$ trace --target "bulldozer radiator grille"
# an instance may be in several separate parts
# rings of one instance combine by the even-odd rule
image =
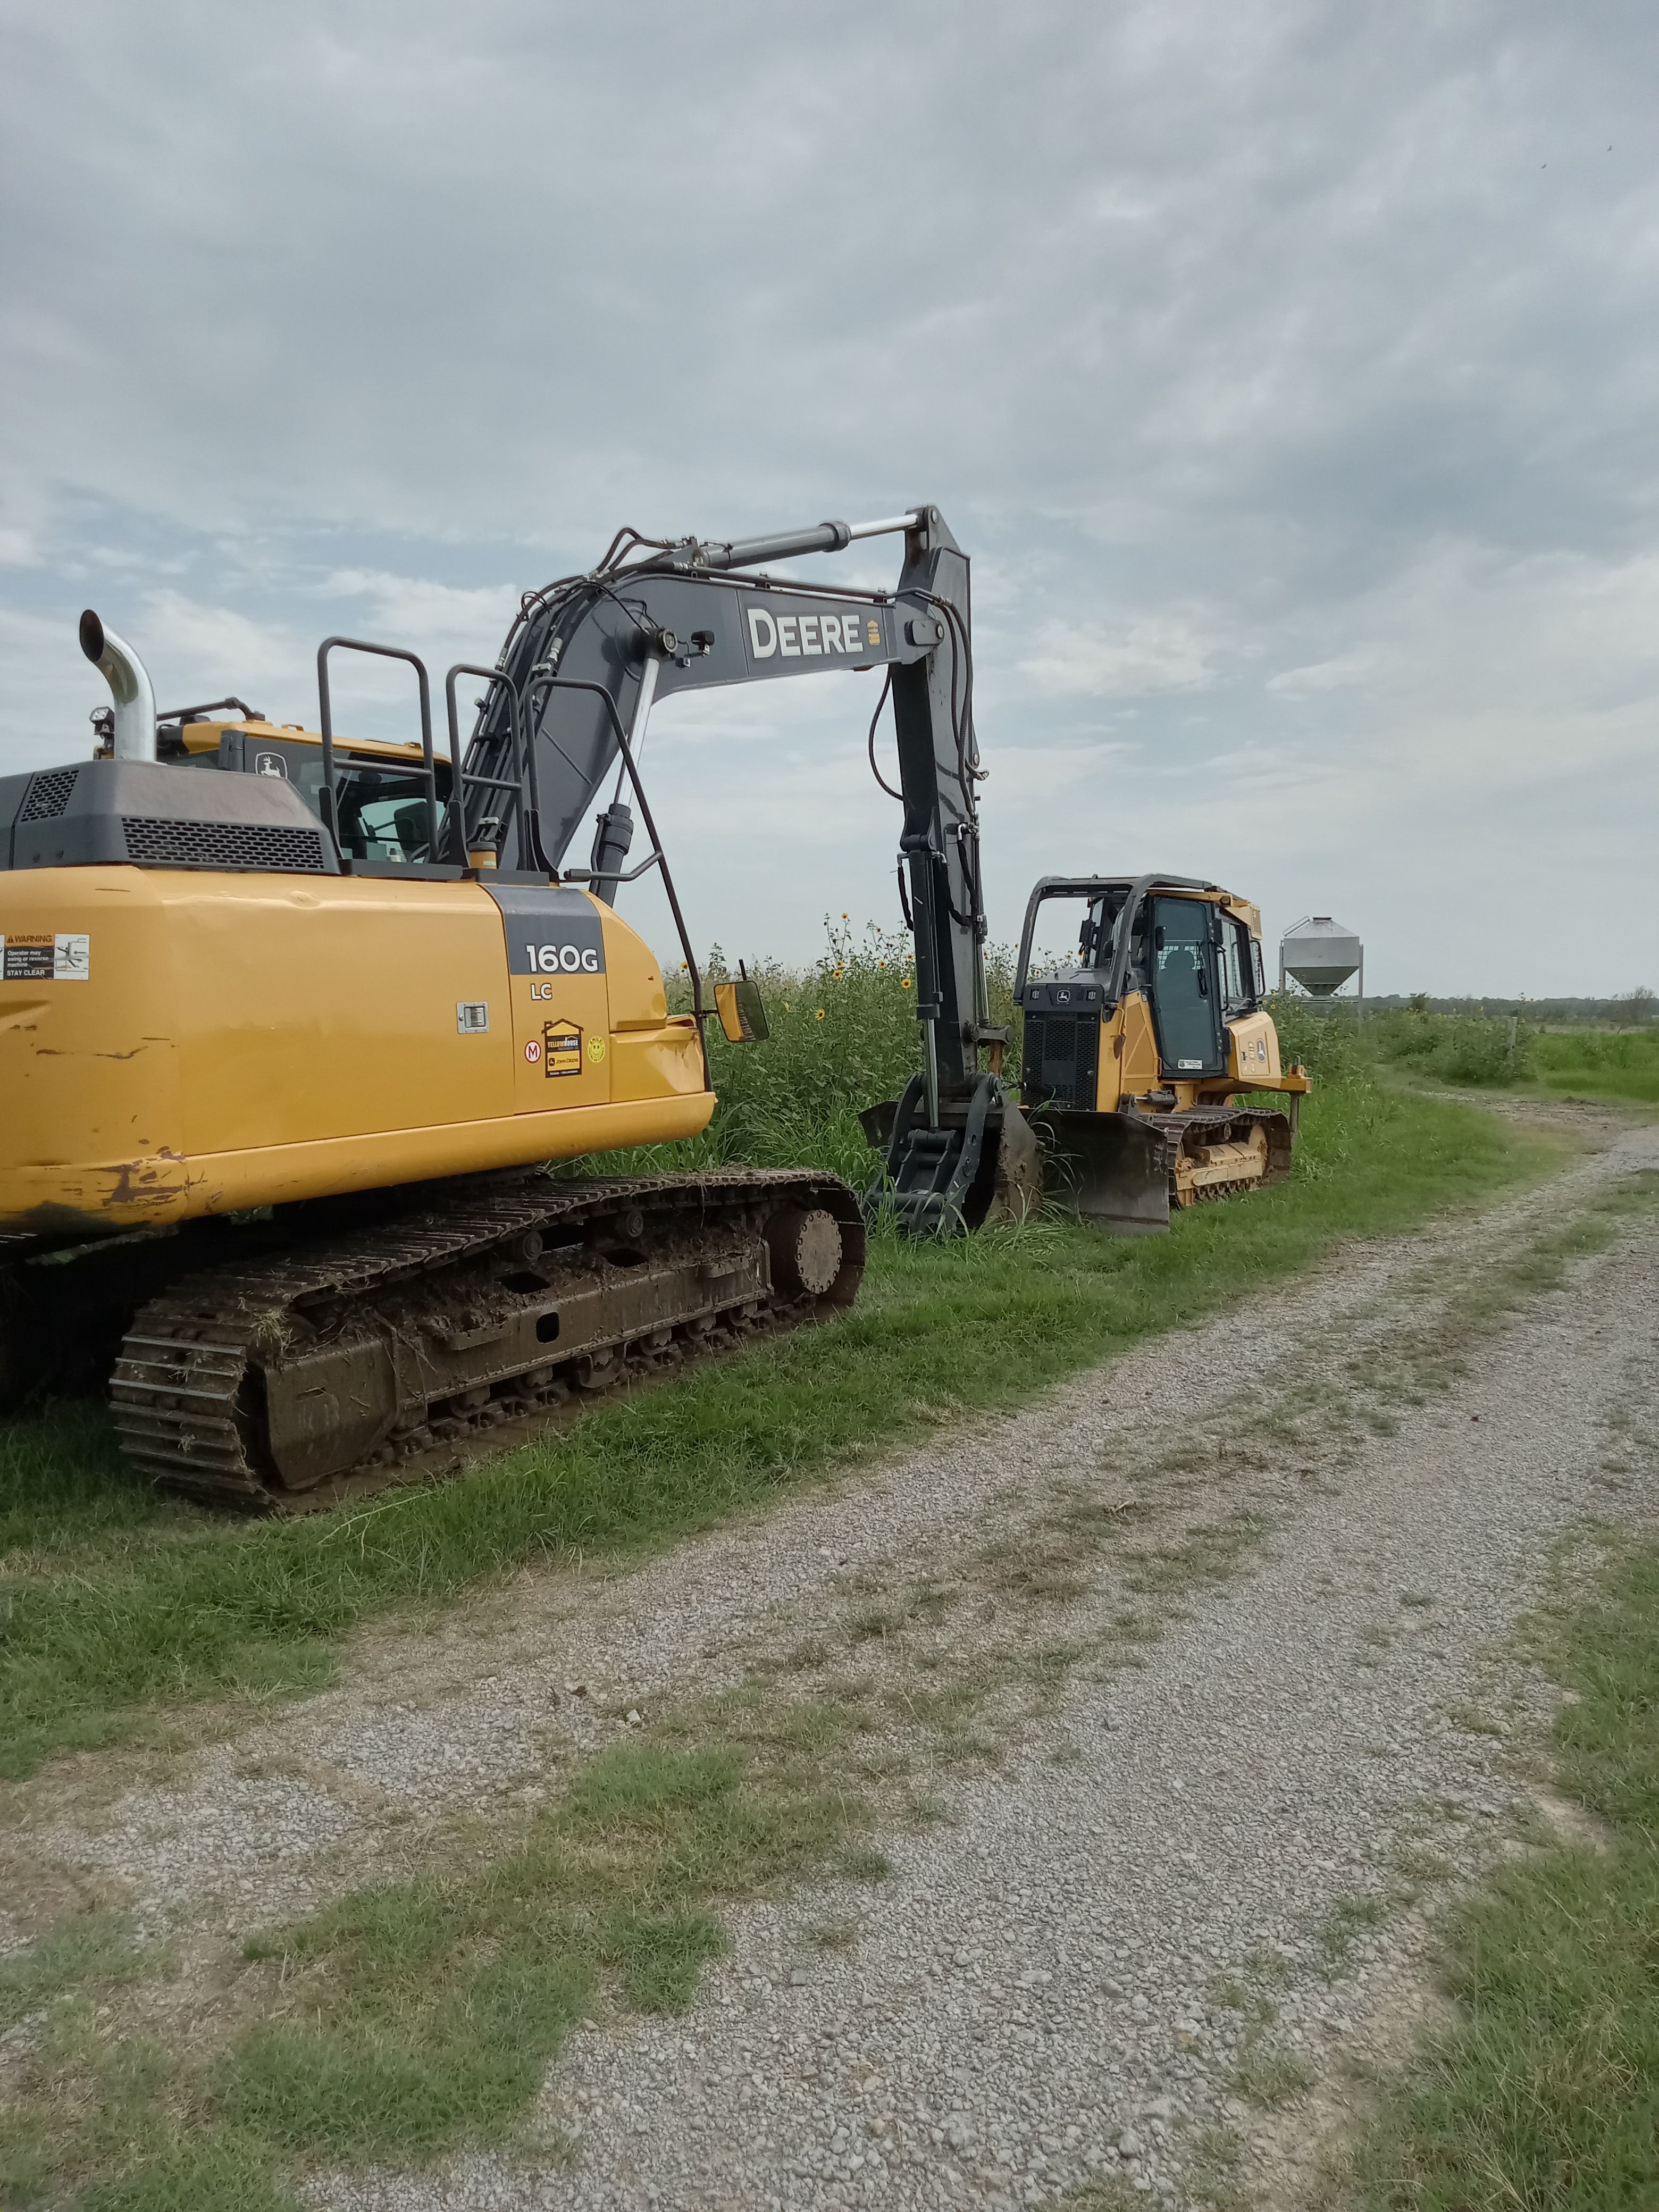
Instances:
[[[254,824],[230,824],[124,816],[123,830],[128,859],[139,865],[324,872],[320,833]]]
[[[1022,1095],[1027,1104],[1050,1103],[1091,1111],[1096,1106],[1101,1019],[1099,1016],[1027,1013],[1024,1024]]]
[[[18,820],[24,823],[61,817],[73,793],[80,770],[72,768],[40,774],[33,779]]]

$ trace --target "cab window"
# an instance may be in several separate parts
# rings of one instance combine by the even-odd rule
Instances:
[[[423,862],[431,859],[423,775],[351,768],[344,770],[337,777],[339,833],[342,848],[356,859],[398,862]]]
[[[1079,964],[1086,969],[1103,970],[1110,967],[1114,947],[1115,922],[1123,902],[1120,897],[1114,899],[1101,898],[1090,902],[1079,931]]]
[[[1256,998],[1256,965],[1252,957],[1253,947],[1247,925],[1224,913],[1221,916],[1220,968],[1223,1000],[1226,1015],[1230,1018],[1253,1010]]]
[[[423,772],[398,764],[383,764],[337,753],[336,763],[339,842],[343,855],[356,860],[408,864],[427,862],[436,857],[430,852]],[[286,775],[313,810],[320,814],[321,759],[319,747],[282,747]],[[441,837],[450,785],[450,764],[441,758],[436,764]]]

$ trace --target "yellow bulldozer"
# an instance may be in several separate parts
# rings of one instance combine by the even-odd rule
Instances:
[[[1288,1176],[1301,1101],[1311,1086],[1304,1067],[1282,1065],[1277,1030],[1267,1007],[1259,908],[1214,884],[1154,872],[1134,878],[1049,878],[1038,882],[1027,905],[1014,987],[1024,1019],[1021,1098],[1026,1118],[1047,1145],[1049,1185],[1085,1217],[1126,1234],[1167,1227],[1170,1211],[1274,1183]],[[1080,909],[1076,957],[1052,963],[1041,979],[1032,975],[1034,946],[1048,905]],[[1251,1093],[1283,1096],[1285,1108],[1243,1103]]]

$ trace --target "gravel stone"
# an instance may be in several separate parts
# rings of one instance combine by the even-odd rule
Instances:
[[[1221,1582],[1188,1586],[1166,1607],[1162,1635],[1111,1670],[1082,1662],[994,1771],[951,1784],[949,1822],[883,1839],[896,1875],[878,1890],[840,1881],[731,1913],[732,1954],[707,1970],[689,2014],[584,2027],[552,2069],[533,2121],[570,2153],[544,2163],[477,2151],[429,2173],[321,2174],[307,2185],[318,2212],[590,2212],[637,2206],[975,2208],[1056,2203],[1077,2184],[1113,2177],[1179,2207],[1194,2136],[1219,2125],[1244,2141],[1244,2185],[1292,2204],[1315,2118],[1261,2112],[1235,2072],[1249,2048],[1294,2050],[1325,2096],[1343,2057],[1388,2057],[1421,2010],[1435,1891],[1370,1922],[1338,1908],[1397,1896],[1401,1851],[1431,1844],[1461,1880],[1490,1867],[1540,1802],[1531,1770],[1553,1697],[1504,1641],[1539,1589],[1554,1537],[1589,1516],[1650,1519],[1653,1479],[1611,1452],[1601,1419],[1615,1403],[1656,1408],[1659,1237],[1638,1220],[1480,1339],[1466,1375],[1362,1434],[1262,1445],[1260,1420],[1382,1354],[1442,1295],[1457,1303],[1492,1261],[1659,1158],[1659,1128],[1593,1123],[1604,1144],[1540,1189],[1418,1237],[1361,1244],[1249,1309],[1163,1339],[1048,1394],[1039,1407],[952,1435],[617,1577],[526,1576],[494,1620],[462,1619],[434,1639],[370,1638],[348,1682],[193,1759],[182,1781],[130,1791],[105,1818],[49,1820],[36,1840],[61,1870],[119,1877],[143,1916],[237,1933],[416,1854],[427,1824],[467,1808],[511,1808],[641,1715],[741,1678],[762,1653],[839,1623],[861,1578],[957,1570],[969,1534],[1007,1529],[1057,1476],[1115,1492],[1132,1452],[1192,1438],[1208,1450],[1199,1517],[1251,1511],[1265,1529]],[[1103,1587],[1045,1621],[1084,1632],[1122,1601]],[[851,1949],[806,1951],[811,1928],[848,1923],[859,1932]],[[1266,2028],[1238,2009],[1232,1984],[1278,2007]]]

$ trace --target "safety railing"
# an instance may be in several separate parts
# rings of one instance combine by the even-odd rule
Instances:
[[[331,636],[319,646],[317,658],[322,763],[319,812],[337,848],[342,871],[351,872],[353,857],[346,852],[340,833],[338,793],[328,665],[329,657],[337,648],[404,662],[416,671],[418,686],[422,765],[428,835],[428,851],[435,860],[441,842],[441,817],[433,741],[429,684],[426,666],[417,655],[405,649],[340,636]]]
[[[541,845],[539,783],[534,748],[525,724],[522,699],[515,681],[501,671],[473,664],[454,664],[445,678],[446,705],[454,778],[453,844],[462,865],[471,865],[467,799],[471,793],[491,791],[512,795],[520,870],[550,874],[553,872]],[[503,689],[507,695],[512,775],[491,776],[465,768],[459,732],[455,682],[460,674],[470,674]]]

